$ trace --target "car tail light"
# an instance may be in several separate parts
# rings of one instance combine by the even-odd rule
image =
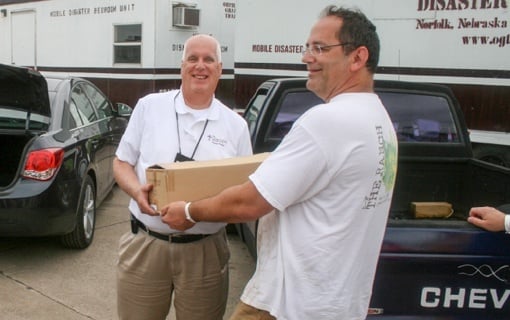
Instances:
[[[29,153],[25,166],[23,173],[23,177],[31,179],[45,181],[51,179],[54,175],[62,163],[64,155],[64,150],[59,148],[50,148],[48,149],[36,150]]]

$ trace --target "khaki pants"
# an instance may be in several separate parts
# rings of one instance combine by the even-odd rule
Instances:
[[[270,313],[264,310],[261,310],[246,304],[240,301],[236,307],[234,311],[229,320],[277,320]]]
[[[119,260],[117,267],[117,304],[119,319],[126,320],[164,320],[169,312],[173,293],[176,316],[178,320],[221,320],[224,314],[228,295],[228,261],[230,256],[225,229],[201,240],[189,243],[171,243],[152,237],[140,229],[136,235],[130,232],[123,235],[120,240]]]

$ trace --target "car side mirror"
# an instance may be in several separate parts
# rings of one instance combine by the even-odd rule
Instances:
[[[118,103],[115,104],[116,113],[120,116],[125,117],[129,117],[132,113],[133,109],[128,105],[127,104],[118,102]]]

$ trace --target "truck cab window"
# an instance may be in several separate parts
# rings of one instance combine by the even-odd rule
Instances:
[[[449,104],[445,97],[440,96],[394,92],[377,92],[392,119],[399,141],[404,142],[431,142],[450,143],[459,142],[459,136],[455,122],[450,112]]]
[[[251,134],[255,131],[256,125],[256,121],[257,119],[263,103],[266,98],[268,91],[267,89],[259,89],[253,99],[250,102],[247,108],[247,109],[245,117],[248,123],[248,127]]]
[[[289,92],[283,96],[280,107],[272,126],[269,136],[270,139],[277,139],[281,140],[288,132],[298,117],[314,106],[324,102],[311,91],[296,91],[294,92]]]

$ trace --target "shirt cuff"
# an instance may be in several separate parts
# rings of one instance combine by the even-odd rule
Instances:
[[[505,215],[505,229],[506,233],[510,233],[510,214],[506,214],[508,215]]]

